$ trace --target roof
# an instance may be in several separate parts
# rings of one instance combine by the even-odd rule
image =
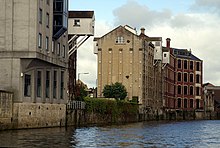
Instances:
[[[128,32],[136,36],[137,36],[137,35],[130,31],[131,30],[125,28],[125,27],[121,25],[117,27],[107,33],[100,37],[96,37],[95,36],[94,41],[96,41],[106,36],[114,31],[118,29],[123,29]]]
[[[69,16],[67,17],[72,18],[92,18],[94,15],[94,11],[69,11]]]
[[[191,51],[186,50],[188,49],[182,49],[172,48],[173,50],[174,55],[178,58],[191,59],[192,60],[201,61],[203,61],[191,53]]]
[[[205,84],[204,82],[203,87],[208,86],[214,87],[214,85],[208,82],[206,83]]]

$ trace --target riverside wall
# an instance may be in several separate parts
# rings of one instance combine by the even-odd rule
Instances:
[[[13,104],[12,99],[13,101],[13,93],[5,91],[0,90],[0,130],[4,129],[8,129],[12,128],[12,120]]]
[[[13,93],[5,91],[0,90],[0,130],[11,129],[16,129],[35,128],[50,127],[65,126],[66,120],[66,104],[61,104],[41,103],[14,103],[13,100]]]
[[[125,113],[121,113],[116,116],[110,112],[104,113],[93,111],[89,111],[85,109],[85,104],[81,105],[78,102],[75,108],[70,109],[64,104],[37,103],[13,103],[13,93],[4,91],[0,91],[0,130],[9,129],[41,128],[48,127],[79,126],[102,125],[120,124],[133,122],[153,120],[186,120],[209,119],[218,119],[217,114],[212,112],[208,112],[204,113],[203,111],[167,111],[162,114],[141,114],[135,113],[129,114]]]

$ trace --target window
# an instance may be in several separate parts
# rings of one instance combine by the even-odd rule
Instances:
[[[194,87],[192,86],[190,86],[190,95],[193,95],[194,93]]]
[[[46,1],[49,6],[50,1],[51,0],[48,0]]]
[[[190,108],[193,108],[193,99],[190,99]]]
[[[64,93],[64,73],[65,72],[61,71],[61,77],[60,90],[60,99],[63,99]]]
[[[60,43],[58,43],[57,48],[57,55],[60,55]]]
[[[184,99],[184,108],[187,108],[188,104],[187,106],[187,99]]]
[[[29,97],[31,96],[31,75],[25,74],[24,77],[24,96]]]
[[[186,86],[184,86],[184,95],[187,95],[188,93],[188,87]]]
[[[196,87],[196,95],[199,96],[200,94],[200,87]]]
[[[200,100],[198,99],[196,99],[196,109],[199,109],[200,107]]]
[[[194,75],[192,74],[190,74],[190,82],[193,82],[193,79]]]
[[[62,55],[63,53],[62,57],[65,58],[66,52],[65,45],[63,45],[63,50]]]
[[[116,38],[116,42],[117,44],[121,44],[124,43],[124,37],[120,36]]]
[[[190,61],[190,70],[193,70],[193,61]]]
[[[45,46],[46,51],[50,50],[49,49],[49,39],[50,38],[46,37]]]
[[[184,73],[184,82],[185,82],[189,81],[187,80],[188,76],[188,74],[186,73]]]
[[[179,58],[178,63],[178,68],[179,68],[183,67],[181,65],[181,60]]]
[[[45,90],[46,94],[46,98],[49,98],[50,94],[50,71],[46,71],[46,92]]]
[[[199,71],[200,71],[200,63],[198,62],[196,62],[196,70]]]
[[[200,75],[196,74],[196,83],[200,83]]]
[[[187,60],[184,60],[184,69],[187,69],[188,67]]]
[[[46,25],[49,29],[49,13],[47,13],[46,16]]]
[[[42,9],[40,7],[39,12],[39,23],[43,24],[42,23]]]
[[[178,73],[178,81],[183,81],[181,80],[182,74],[180,73]]]
[[[52,53],[54,53],[54,41],[52,41]]]
[[[180,89],[182,88],[179,84],[178,89],[178,94],[181,94],[182,90]]]
[[[42,88],[41,81],[41,71],[38,71],[37,74],[37,97],[41,97],[41,86]]]
[[[72,26],[80,26],[80,20],[76,19],[78,20],[74,20],[74,25]]]
[[[166,57],[167,56],[165,52],[164,57]]]
[[[54,71],[53,80],[53,98],[56,98],[57,94],[57,71]]]
[[[41,48],[42,46],[42,35],[43,34],[39,33],[38,38],[38,47]]]
[[[178,98],[177,105],[178,108],[181,108],[181,100],[182,99]]]

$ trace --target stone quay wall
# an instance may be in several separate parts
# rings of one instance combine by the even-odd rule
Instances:
[[[12,117],[13,107],[12,109],[13,103],[13,93],[5,91],[0,90],[0,130],[5,129],[10,129],[12,126]]]

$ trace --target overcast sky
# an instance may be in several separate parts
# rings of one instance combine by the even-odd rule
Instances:
[[[70,0],[69,9],[72,10],[95,10],[95,36],[99,37],[107,33],[119,25],[129,25],[138,29],[138,30],[142,27],[146,28],[145,32],[148,36],[155,37],[163,37],[163,44],[165,47],[165,38],[171,38],[171,47],[191,49],[193,54],[195,55],[203,61],[204,70],[203,75],[203,83],[209,82],[215,85],[220,85],[220,54],[219,50],[220,44],[220,0],[165,0],[113,0],[109,1],[99,0]],[[91,38],[79,48],[77,63],[78,61],[77,73],[82,72],[88,72],[88,75],[80,75],[80,79],[91,87],[96,87],[97,71],[97,65],[96,56],[93,52],[93,38]]]

